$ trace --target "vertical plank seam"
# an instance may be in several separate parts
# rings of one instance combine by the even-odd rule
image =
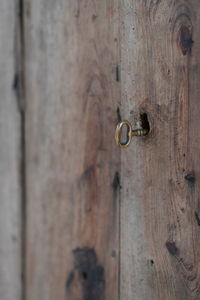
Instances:
[[[119,238],[118,244],[119,242],[119,259],[118,266],[119,270],[118,281],[118,299],[120,300],[121,298],[121,187],[119,190],[119,230],[118,236],[119,235],[118,240]],[[120,71],[120,82],[119,80],[120,87],[119,85],[120,93],[120,101],[119,105],[120,107],[122,102],[122,98],[121,79],[121,39],[121,0],[118,0],[118,12],[119,16],[118,31],[119,43],[118,52]],[[122,163],[121,155],[122,155],[120,150],[120,158],[119,156],[120,162],[120,182],[122,182],[121,179],[121,161]]]
[[[17,0],[17,27],[16,50],[16,72],[14,82],[15,86],[16,85],[19,110],[21,118],[21,139],[20,146],[21,150],[20,173],[21,199],[21,259],[21,296],[22,300],[26,300],[26,157],[25,128],[25,68],[25,43],[24,12],[24,0]]]

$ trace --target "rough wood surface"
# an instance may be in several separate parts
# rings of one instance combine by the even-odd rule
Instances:
[[[147,112],[152,130],[148,137],[135,139],[127,150],[122,151],[121,195],[122,199],[121,206],[121,299],[132,300],[160,299],[177,300],[200,299],[200,207],[199,203],[200,185],[200,136],[199,132],[200,122],[200,37],[199,33],[200,21],[200,6],[197,0],[164,1],[139,1],[123,0],[121,4],[122,35],[121,70],[122,104],[121,109],[122,118],[130,120],[134,123],[138,119],[140,112]]]
[[[93,1],[39,0],[31,1],[25,0],[26,78],[26,163],[27,185],[27,231],[26,296],[27,300],[48,300],[62,299],[73,300],[82,299],[87,300],[118,299],[118,271],[119,251],[118,233],[119,211],[118,207],[120,186],[119,171],[120,151],[115,147],[114,132],[117,120],[117,108],[119,100],[118,47],[118,1],[112,0]]]
[[[21,156],[21,114],[19,108],[18,101],[17,66],[17,48],[16,40],[18,24],[17,17],[17,6],[15,0],[1,0],[0,3],[0,88],[0,175],[0,262],[0,299],[5,300],[21,300],[21,209],[21,178],[20,174]]]

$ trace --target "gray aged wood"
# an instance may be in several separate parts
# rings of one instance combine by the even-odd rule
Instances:
[[[148,0],[144,1],[126,0],[33,0],[0,0],[0,143],[0,202],[0,300],[53,300],[57,299],[76,300],[200,300],[200,208],[199,201],[200,183],[200,100],[200,5],[198,0]],[[152,128],[149,136],[134,139],[128,149],[119,151],[114,142],[114,130],[119,119],[128,119],[134,126],[145,112]],[[20,280],[24,270],[25,279]]]
[[[117,109],[120,96],[117,70],[118,58],[118,3],[114,0],[91,1],[93,0],[75,1],[59,0],[55,1],[43,0],[25,1],[26,79],[26,163],[27,187],[27,235],[26,300],[46,300],[65,299],[69,300],[86,299],[118,299],[118,274],[119,248],[118,235],[119,211],[118,207],[120,186],[119,177],[119,163],[120,153],[115,144],[114,132],[117,121]]]
[[[200,183],[200,136],[199,132],[200,122],[200,67],[200,37],[199,33],[200,21],[200,6],[198,0],[184,1],[137,1],[125,0],[121,2],[122,37],[121,68],[122,103],[121,108],[122,118],[130,120],[134,123],[138,118],[140,113],[147,112],[152,130],[150,136],[134,140],[128,150],[122,150],[121,195],[121,288],[120,299],[132,300],[163,299],[177,300],[200,299],[200,209],[199,205]]]
[[[16,83],[16,71],[17,55],[16,48],[17,12],[16,5],[14,0],[1,0],[0,3],[0,88],[0,299],[5,300],[21,299],[21,190],[20,186],[21,136],[21,116],[18,105],[18,96]]]

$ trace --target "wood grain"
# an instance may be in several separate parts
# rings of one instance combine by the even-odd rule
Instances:
[[[200,76],[200,6],[198,0],[184,1],[139,1],[123,0],[121,4],[121,20],[123,20],[121,31],[121,56],[122,118],[131,120],[134,125],[140,113],[146,112],[150,121],[151,131],[150,136],[134,140],[128,150],[122,151],[121,192],[121,276],[120,299],[130,300],[135,299],[163,299],[177,300],[200,299],[200,264],[199,260],[200,250],[200,206],[199,202],[200,186],[200,136],[199,132],[200,122],[200,88],[199,84]]]
[[[2,0],[0,3],[0,89],[0,178],[0,266],[0,299],[5,300],[21,300],[21,177],[20,173],[21,157],[21,113],[19,108],[18,79],[18,58],[17,41],[18,19],[16,0]]]
[[[26,163],[27,185],[27,235],[26,300],[48,300],[62,299],[73,300],[82,299],[87,300],[118,299],[118,277],[119,245],[118,236],[120,175],[120,153],[114,143],[114,132],[117,120],[117,109],[120,99],[118,65],[118,44],[119,14],[117,1],[113,0],[91,1],[37,0],[33,1],[25,0],[26,80]]]

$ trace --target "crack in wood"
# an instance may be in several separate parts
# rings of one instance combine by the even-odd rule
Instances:
[[[116,69],[116,81],[119,82],[120,80],[120,74],[119,67],[117,64]]]
[[[122,118],[121,117],[120,109],[121,108],[117,107],[117,118],[118,122],[121,122]]]
[[[118,172],[115,172],[114,179],[113,180],[113,184],[112,184],[114,192],[118,191],[117,190],[122,188],[121,185],[120,180],[120,176]]]
[[[198,226],[200,226],[200,218],[197,212],[195,210],[195,218],[197,222]]]

